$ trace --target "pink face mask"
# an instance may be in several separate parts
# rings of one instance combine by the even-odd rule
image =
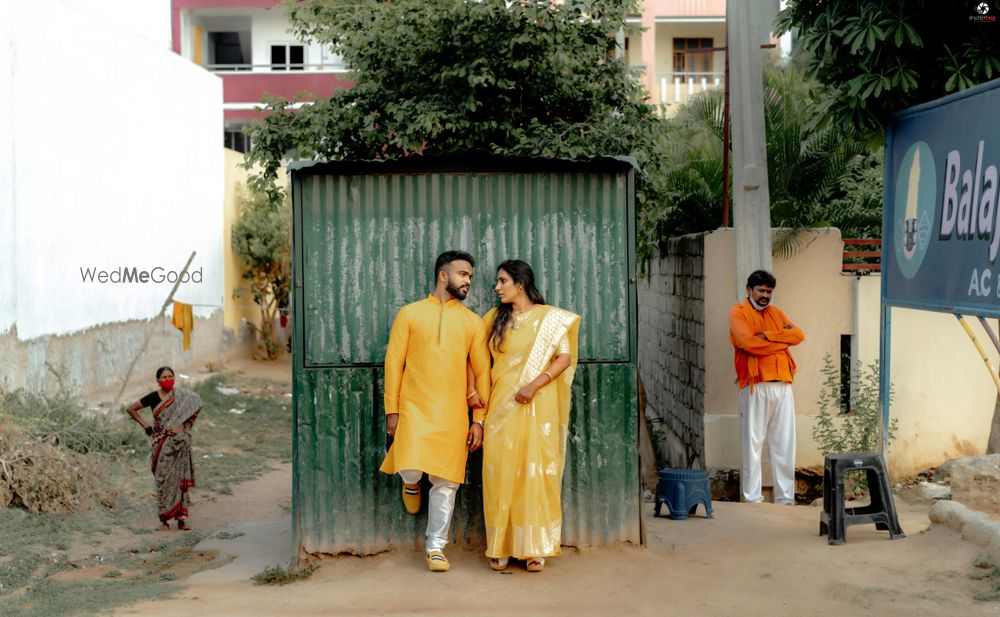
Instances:
[[[172,378],[164,378],[158,381],[161,388],[166,391],[169,391],[173,389],[176,381]]]

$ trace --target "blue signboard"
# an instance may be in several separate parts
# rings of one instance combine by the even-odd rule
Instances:
[[[995,80],[966,91],[894,114],[887,131],[885,199],[883,220],[882,301],[887,305],[996,317],[1000,317],[1000,210],[997,172],[1000,167],[1000,80]]]

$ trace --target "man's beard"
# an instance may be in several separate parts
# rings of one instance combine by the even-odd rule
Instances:
[[[465,291],[460,287],[454,285],[449,282],[445,290],[452,295],[451,296],[460,301],[463,301],[467,296],[467,291]]]

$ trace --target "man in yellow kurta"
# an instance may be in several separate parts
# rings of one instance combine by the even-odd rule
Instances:
[[[396,316],[390,335],[385,361],[385,406],[387,431],[394,440],[380,469],[384,473],[399,473],[403,482],[403,502],[408,512],[415,514],[420,508],[419,479],[426,472],[433,487],[429,490],[426,562],[431,571],[447,571],[450,566],[442,551],[448,540],[450,522],[458,487],[465,479],[467,454],[481,447],[485,406],[490,387],[490,370],[485,325],[481,318],[462,304],[470,288],[474,262],[470,254],[460,251],[447,251],[438,257],[435,267],[436,287],[427,298],[404,306]],[[475,384],[467,383],[467,367],[470,363],[475,377]],[[468,407],[474,407],[473,424],[469,426]]]

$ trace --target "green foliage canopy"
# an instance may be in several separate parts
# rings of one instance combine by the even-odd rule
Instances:
[[[767,69],[764,75],[764,114],[767,148],[768,176],[772,221],[775,226],[796,229],[819,226],[838,226],[846,236],[878,236],[881,224],[881,195],[880,156],[871,164],[871,153],[855,131],[842,131],[817,116],[829,93],[821,85],[793,69]],[[663,233],[691,233],[717,228],[721,217],[722,184],[723,92],[717,88],[701,94],[680,108],[675,116],[667,121],[665,164],[662,168],[664,186],[670,202],[676,205],[661,223]]]
[[[503,0],[397,0],[393,2],[308,0],[286,3],[295,36],[316,41],[340,53],[351,70],[355,85],[295,110],[282,98],[265,99],[269,115],[247,128],[255,148],[247,155],[247,166],[259,165],[262,173],[251,180],[260,188],[276,192],[274,181],[283,161],[292,158],[335,160],[396,158],[416,154],[446,155],[482,151],[500,155],[574,158],[595,155],[631,155],[639,165],[636,190],[641,221],[657,217],[649,211],[663,208],[662,190],[652,174],[660,154],[655,145],[661,122],[644,101],[645,91],[622,59],[615,57],[616,34],[625,26],[625,16],[633,3],[610,0],[508,3]],[[648,255],[655,244],[653,226],[640,224],[640,253]]]
[[[808,73],[833,90],[833,95],[826,101],[826,108],[840,127],[857,129],[874,137],[880,137],[892,112],[943,96],[1000,76],[1000,23],[974,21],[976,3],[965,0],[825,0],[789,0],[787,7],[777,15],[776,30],[780,33],[796,31],[799,50],[809,54]]]

